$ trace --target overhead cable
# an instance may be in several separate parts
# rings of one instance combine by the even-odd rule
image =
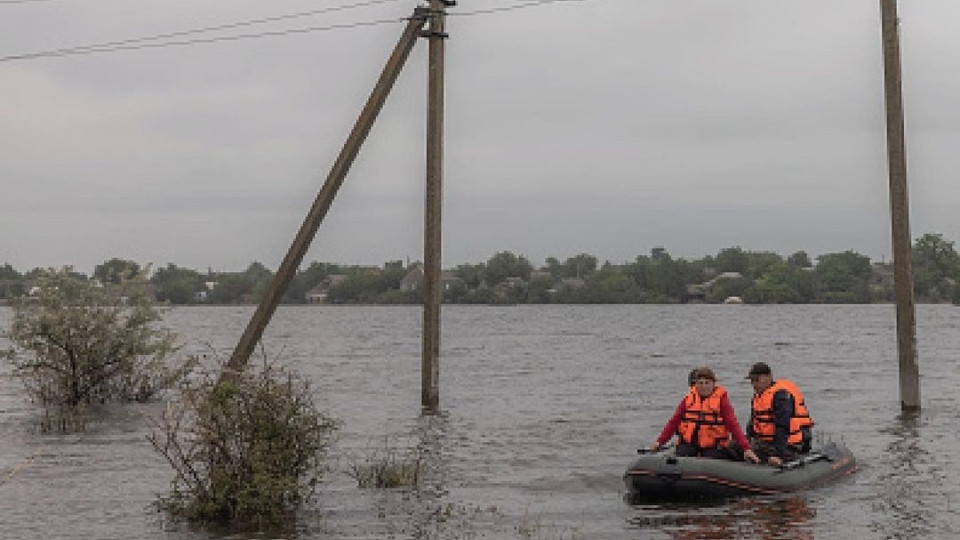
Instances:
[[[393,2],[399,0],[364,0],[355,3],[284,15],[275,16],[149,36],[28,53],[0,56],[1,62],[135,50],[242,40],[373,26],[401,22],[407,19],[385,19],[372,21],[337,24],[227,36],[189,39],[178,41],[159,41],[172,38],[287,20]],[[447,16],[472,16],[504,12],[566,2],[582,2],[587,0],[529,0],[512,5],[482,9],[466,12],[451,12]],[[0,3],[40,2],[53,0],[0,0]]]
[[[330,7],[295,13],[261,18],[180,31],[128,39],[58,49],[33,53],[43,56],[55,56],[59,54],[45,54],[48,53],[61,53],[66,52],[73,53],[85,49],[97,49],[185,36],[190,35],[231,29],[312,16],[398,1],[399,0],[366,0],[350,4]]]
[[[87,46],[56,50],[5,56],[0,57],[0,62],[43,58],[101,53],[167,47],[241,40],[297,34],[327,31],[352,28],[375,26],[385,24],[393,24],[407,20],[394,18],[373,21],[349,23],[265,32],[206,38],[200,38],[178,41],[166,41],[154,43],[134,43],[126,45],[106,46]]]
[[[461,17],[472,16],[512,11],[534,7],[538,7],[548,4],[570,2],[582,2],[587,0],[531,0],[523,2],[517,3],[513,5],[480,9],[472,11],[462,12],[454,12],[446,13],[450,17]]]

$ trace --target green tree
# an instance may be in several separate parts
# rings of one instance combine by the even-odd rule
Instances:
[[[297,375],[267,362],[262,369],[254,365],[228,380],[219,381],[216,375],[208,373],[185,381],[178,400],[166,408],[158,426],[148,437],[156,450],[164,456],[175,472],[172,493],[160,498],[159,506],[175,517],[202,524],[211,522],[243,529],[273,528],[289,523],[299,507],[311,497],[323,474],[322,455],[339,423],[318,411],[313,401],[313,393],[308,383]]]
[[[915,294],[919,297],[935,301],[949,300],[953,298],[957,280],[960,275],[960,257],[954,247],[954,243],[944,239],[942,235],[927,233],[917,239],[913,246],[912,257]]]
[[[651,250],[650,256],[638,256],[632,264],[628,265],[625,270],[642,291],[644,301],[655,303],[668,303],[679,302],[685,293],[689,278],[692,274],[688,263],[682,259],[674,260],[664,248],[658,247]]]
[[[93,277],[98,280],[103,284],[116,284],[136,278],[139,274],[141,270],[140,265],[133,261],[117,258],[113,258],[95,267]]]
[[[872,299],[872,291],[870,285],[873,274],[869,258],[849,250],[844,252],[821,255],[817,260],[817,264],[814,270],[818,299],[828,303],[869,303]]]
[[[633,278],[629,271],[623,268],[607,264],[590,276],[584,288],[573,291],[573,296],[585,303],[642,303],[644,299],[643,291]]]
[[[528,286],[526,302],[532,304],[544,304],[551,303],[553,299],[551,291],[554,284],[554,278],[546,276],[540,276],[532,278]]]
[[[770,252],[746,252],[748,262],[747,271],[743,275],[755,280],[761,276],[770,268],[783,263],[783,258],[778,254]]]
[[[389,261],[384,263],[381,275],[381,288],[384,290],[399,290],[403,277],[410,271],[404,265],[403,261],[399,260]]]
[[[23,276],[8,263],[0,267],[0,299],[14,298],[23,295]]]
[[[40,293],[36,301],[22,300],[14,303],[14,320],[7,336],[15,347],[4,354],[12,361],[17,376],[23,381],[32,397],[47,409],[49,423],[43,426],[48,429],[57,426],[63,431],[74,428],[69,422],[77,408],[112,401],[145,401],[181,379],[193,364],[193,359],[172,361],[171,357],[176,350],[173,333],[156,325],[161,315],[155,308],[152,297],[143,291],[124,300],[112,294],[106,289],[72,277],[66,271],[51,271],[37,278]]]
[[[259,302],[271,283],[274,274],[260,262],[255,261],[248,266],[248,268],[244,271],[244,275],[250,284],[250,294],[252,302]]]
[[[229,273],[222,273],[217,275],[214,287],[207,295],[206,302],[212,304],[230,304],[247,303],[253,301],[253,285],[248,278],[243,274]]]
[[[748,278],[742,276],[737,278],[719,278],[713,282],[706,292],[706,301],[709,303],[720,303],[729,297],[740,297],[747,301],[751,296],[751,289],[754,283]]]
[[[545,265],[541,268],[545,271],[549,272],[553,278],[557,278],[564,277],[563,272],[563,266],[557,258],[553,257],[547,257],[545,261]]]
[[[561,269],[562,277],[585,278],[589,276],[597,270],[598,260],[594,255],[583,253],[566,259]]]
[[[809,271],[792,265],[786,262],[780,262],[769,267],[754,283],[745,300],[750,303],[805,303],[810,301],[812,297],[811,281],[811,275]]]
[[[744,276],[748,275],[750,265],[749,256],[739,246],[722,249],[714,258],[714,262],[717,266],[716,270],[721,273],[726,272],[737,272]]]
[[[533,268],[527,259],[522,255],[518,256],[508,251],[504,251],[495,254],[487,262],[484,269],[484,281],[491,286],[497,285],[509,277],[519,277],[524,280],[528,280]]]
[[[455,267],[454,274],[464,280],[467,288],[473,290],[480,286],[483,281],[485,270],[485,265],[482,263],[476,265],[468,264],[462,264]]]
[[[0,280],[17,280],[22,279],[21,274],[12,267],[9,263],[6,263],[2,266],[0,266]]]
[[[378,296],[386,291],[382,276],[359,272],[352,272],[343,281],[330,287],[327,294],[327,301],[331,303],[372,303],[376,301]]]
[[[168,263],[166,267],[158,269],[150,279],[154,286],[157,299],[162,302],[169,302],[173,304],[189,304],[197,301],[197,294],[206,289],[203,277],[197,271],[179,267],[172,263]]]
[[[808,255],[805,251],[797,251],[789,256],[786,261],[790,266],[798,268],[812,268],[813,265]]]

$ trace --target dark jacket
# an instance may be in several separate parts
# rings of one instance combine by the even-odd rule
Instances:
[[[790,429],[790,421],[792,417],[794,408],[793,397],[787,390],[778,390],[773,397],[773,408],[774,414],[775,432],[773,445],[775,454],[779,457],[783,458],[788,455],[787,448],[787,441]],[[747,433],[748,437],[754,437],[752,422],[747,425]]]

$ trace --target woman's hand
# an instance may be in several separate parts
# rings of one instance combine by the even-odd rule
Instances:
[[[752,463],[756,464],[760,463],[760,459],[752,449],[748,449],[744,451],[744,459]]]

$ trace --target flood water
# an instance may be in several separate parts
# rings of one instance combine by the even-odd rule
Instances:
[[[282,307],[264,337],[267,353],[306,375],[314,384],[318,406],[343,422],[318,499],[303,511],[290,531],[240,534],[198,530],[170,521],[149,506],[169,485],[173,472],[147,442],[148,420],[163,404],[115,407],[101,412],[100,419],[81,435],[47,436],[37,433],[38,414],[5,364],[0,370],[0,529],[1,539],[197,539],[212,538],[385,539],[751,539],[952,539],[960,537],[960,460],[957,453],[960,400],[957,396],[960,307],[918,306],[918,340],[924,411],[918,416],[900,415],[894,306],[444,306],[440,390],[442,415],[420,416],[420,309],[416,307]],[[751,387],[743,377],[753,362],[768,361],[776,374],[799,383],[822,437],[845,442],[859,458],[861,470],[837,483],[800,494],[735,500],[713,505],[627,505],[621,476],[639,447],[651,444],[685,392],[687,371],[699,365],[711,365],[728,391],[742,422],[748,416]],[[165,316],[189,352],[229,355],[253,308],[175,308]],[[417,490],[361,490],[347,472],[377,449],[417,449],[428,458],[424,484]],[[0,307],[0,327],[8,327],[11,311]]]

